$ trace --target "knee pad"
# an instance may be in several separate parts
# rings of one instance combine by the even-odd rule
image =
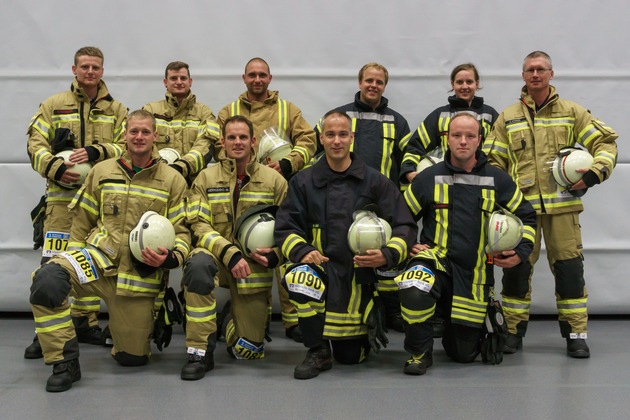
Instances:
[[[282,285],[288,292],[290,299],[298,303],[306,303],[314,301],[321,302],[325,299],[326,293],[326,289],[327,277],[325,273],[321,268],[314,264],[296,264],[289,267],[285,275],[281,281]]]
[[[235,344],[228,350],[231,350],[231,354],[237,359],[245,360],[249,360],[264,359],[264,343],[257,343],[249,341],[245,338],[239,337]]]
[[[128,353],[124,352],[117,352],[113,357],[120,365],[128,367],[141,366],[145,366],[148,362],[148,355],[137,356],[139,355],[132,355]]]
[[[358,364],[365,360],[370,351],[369,341],[365,338],[357,338],[359,339],[341,340],[333,340],[331,341],[333,356],[336,361],[343,364]]]
[[[529,278],[531,274],[532,267],[529,261],[525,261],[520,264],[512,268],[503,269],[503,276],[502,283],[503,287],[502,294],[509,296],[523,298],[526,296],[529,290]]]
[[[411,309],[425,309],[430,307],[435,304],[435,298],[431,294],[418,289],[414,287],[403,289],[399,289],[398,294],[401,305],[405,307]]]
[[[71,290],[70,275],[63,267],[55,263],[49,263],[40,267],[33,275],[33,282],[30,289],[30,303],[36,305],[52,308],[59,307],[69,295]]]
[[[214,288],[214,278],[218,271],[218,268],[213,258],[207,254],[203,253],[197,253],[187,260],[184,266],[182,283],[187,287],[188,292],[195,293],[201,295],[208,295]]]
[[[583,262],[581,257],[577,257],[572,259],[556,261],[553,265],[556,284],[556,292],[562,299],[580,298],[584,296],[584,292],[585,282],[583,272]]]

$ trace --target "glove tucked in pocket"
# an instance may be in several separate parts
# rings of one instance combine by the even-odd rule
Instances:
[[[181,324],[183,320],[183,312],[173,288],[168,287],[165,292],[162,305],[154,322],[153,340],[160,352],[170,344],[172,336],[172,324],[176,323]]]
[[[43,246],[44,242],[44,222],[46,211],[46,195],[43,195],[40,199],[39,203],[36,206],[30,213],[33,227],[33,249],[36,250]]]

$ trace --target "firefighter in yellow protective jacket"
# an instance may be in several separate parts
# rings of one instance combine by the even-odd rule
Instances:
[[[102,80],[104,59],[102,51],[94,47],[84,47],[76,51],[72,68],[75,78],[70,90],[54,95],[40,104],[38,112],[32,118],[28,131],[28,153],[33,169],[47,180],[46,205],[42,239],[42,263],[66,249],[72,221],[67,208],[80,185],[80,173],[72,166],[87,162],[94,163],[113,157],[120,157],[123,148],[119,144],[127,111],[125,106],[113,98]],[[102,339],[97,317],[101,301],[92,295],[72,301],[73,319],[76,323],[79,341],[94,344],[102,344]],[[25,350],[25,358],[42,358],[41,348],[36,336],[34,342]],[[55,154],[65,150],[70,151],[69,162]],[[36,243],[36,249],[41,245]]]
[[[222,108],[218,115],[218,122],[222,127],[227,117],[235,115],[245,115],[254,125],[254,135],[258,140],[255,146],[256,153],[260,156],[258,148],[263,137],[264,129],[275,129],[279,133],[283,133],[292,146],[291,152],[285,157],[277,161],[271,161],[267,165],[283,175],[287,180],[306,165],[315,154],[317,147],[316,135],[311,125],[303,118],[301,110],[294,104],[279,97],[279,93],[268,89],[272,79],[268,63],[261,58],[257,57],[248,61],[242,78],[247,90],[240,95],[238,99]],[[286,336],[297,342],[302,342],[302,336],[298,323],[297,313],[284,289],[280,285],[281,270],[277,270],[276,275],[283,322]],[[215,159],[222,147],[217,143],[215,147]]]
[[[179,61],[175,61],[168,64],[165,71],[164,83],[166,90],[165,99],[146,104],[143,108],[153,114],[156,119],[159,136],[156,145],[159,150],[167,148],[175,150],[179,156],[173,161],[168,163],[191,182],[198,173],[207,166],[212,157],[212,150],[214,143],[220,139],[220,131],[214,115],[209,107],[197,101],[191,90],[193,80],[190,75],[189,64]]]
[[[591,355],[585,340],[587,336],[587,294],[585,286],[579,213],[584,209],[580,197],[585,191],[609,178],[617,160],[616,132],[591,115],[589,111],[574,102],[560,98],[554,87],[549,84],[554,74],[550,55],[536,50],[524,59],[522,77],[525,82],[519,102],[506,108],[500,115],[483,147],[491,162],[510,174],[536,211],[537,223],[535,247],[527,262],[516,267],[504,270],[503,283],[503,304],[509,331],[504,353],[515,353],[521,346],[526,332],[531,302],[531,279],[534,265],[539,257],[542,232],[544,235],[549,264],[555,279],[556,298],[561,334],[567,339],[567,355],[576,358],[586,358]],[[581,168],[583,178],[567,189],[559,186],[553,179],[551,167],[560,150],[575,145],[585,148],[595,158],[590,168]]]
[[[268,295],[273,283],[273,270],[281,261],[281,251],[273,245],[273,228],[268,232],[271,242],[268,247],[251,249],[251,243],[237,243],[238,227],[243,219],[260,205],[266,208],[279,205],[285,198],[287,191],[287,182],[279,173],[256,161],[254,129],[250,121],[241,115],[227,118],[223,129],[222,148],[218,163],[202,171],[196,179],[187,202],[187,219],[193,234],[195,248],[185,264],[183,278],[187,325],[186,332],[186,342],[189,360],[180,373],[183,380],[199,380],[214,366],[212,353],[215,349],[217,327],[225,337],[229,355],[238,359],[259,359],[264,357],[265,328],[267,317]],[[230,290],[231,304],[222,311],[222,319],[217,320],[214,290],[216,276],[218,284]]]
[[[150,353],[149,338],[152,332],[159,349],[168,342],[163,335],[165,325],[156,321],[154,331],[153,301],[162,288],[164,269],[173,269],[181,265],[190,251],[190,234],[185,224],[184,198],[186,183],[183,177],[160,158],[153,146],[157,133],[153,116],[143,109],[129,113],[125,135],[128,150],[120,159],[112,159],[95,165],[70,205],[73,221],[68,252],[55,256],[34,273],[30,300],[46,364],[53,365],[53,374],[48,380],[46,389],[51,392],[60,392],[71,388],[73,382],[80,380],[79,351],[77,339],[70,317],[69,292],[78,295],[95,294],[103,298],[108,307],[110,319],[109,324],[114,344],[111,354],[123,366],[138,366],[146,364]],[[144,213],[151,211],[169,219],[174,231],[173,250],[158,246],[158,252],[142,245],[142,262],[133,258],[130,249],[130,232],[136,228]],[[147,230],[151,224],[145,223],[140,227]]]

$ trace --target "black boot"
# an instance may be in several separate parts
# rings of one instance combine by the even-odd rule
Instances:
[[[590,350],[584,339],[573,339],[567,338],[567,353],[569,357],[576,358],[590,358]]]
[[[53,374],[48,378],[46,386],[46,391],[51,392],[62,392],[70,389],[73,383],[81,379],[81,372],[78,358],[67,361],[58,363],[53,366]]]
[[[414,355],[409,359],[405,363],[403,371],[405,374],[412,375],[421,375],[425,374],[427,369],[433,365],[432,353],[423,353],[422,354]]]
[[[35,336],[32,343],[25,349],[24,356],[25,359],[36,359],[43,358],[43,352],[37,336],[36,334]]]
[[[198,380],[204,377],[206,372],[212,370],[214,366],[213,353],[208,351],[203,357],[197,354],[188,354],[188,361],[181,371],[181,380]]]
[[[75,329],[77,337],[79,343],[86,343],[96,345],[104,345],[104,341],[102,331],[99,326],[89,326],[88,318],[84,316],[78,317],[72,317],[72,319]]]
[[[303,341],[303,335],[299,326],[300,325],[295,325],[285,329],[285,335],[288,339],[289,338],[298,343],[302,343]]]
[[[318,376],[320,372],[326,371],[332,369],[332,353],[330,347],[330,345],[327,341],[325,344],[309,349],[303,362],[294,369],[294,379],[310,379]]]
[[[522,342],[523,338],[515,334],[508,333],[503,349],[503,354],[515,354],[518,350],[522,348]]]

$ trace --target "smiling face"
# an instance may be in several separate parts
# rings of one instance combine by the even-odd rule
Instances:
[[[164,80],[164,85],[167,91],[172,94],[175,98],[181,99],[185,98],[189,93],[191,89],[192,83],[192,79],[189,74],[188,69],[184,68],[181,68],[177,70],[167,70],[167,76]]]
[[[103,59],[99,57],[86,55],[77,56],[76,64],[72,66],[72,71],[76,78],[79,86],[87,90],[96,88],[100,82],[104,72],[103,65]]]
[[[359,81],[360,97],[361,101],[369,105],[374,109],[379,105],[386,86],[386,79],[384,71],[375,67],[369,67],[364,71],[362,80]]]
[[[475,77],[475,73],[471,70],[461,70],[456,74],[452,83],[452,88],[457,98],[463,99],[470,104],[479,86],[478,84],[479,82]]]
[[[551,64],[545,57],[539,56],[540,57],[529,58],[524,61],[522,76],[527,88],[527,91],[531,94],[542,93],[546,94],[549,90],[549,86],[550,82],[553,78],[554,74]]]
[[[153,145],[158,135],[155,125],[155,121],[151,118],[146,118],[141,116],[133,117],[133,116],[127,119],[127,125],[124,137],[126,142],[128,151],[133,160],[150,158],[152,151]]]
[[[351,130],[351,123],[348,117],[338,113],[334,113],[324,118],[320,140],[325,152],[326,158],[330,167],[334,170],[340,172],[346,169],[351,164],[350,150],[353,140],[353,134]]]
[[[255,101],[263,102],[268,96],[267,90],[272,78],[269,68],[266,63],[260,60],[254,60],[247,64],[245,71],[242,77],[247,89],[249,99]]]
[[[246,123],[239,121],[234,121],[226,124],[224,130],[224,136],[221,140],[222,145],[225,150],[226,156],[231,159],[235,159],[238,163],[243,162],[248,163],[255,143],[255,137],[251,137],[250,129]]]

